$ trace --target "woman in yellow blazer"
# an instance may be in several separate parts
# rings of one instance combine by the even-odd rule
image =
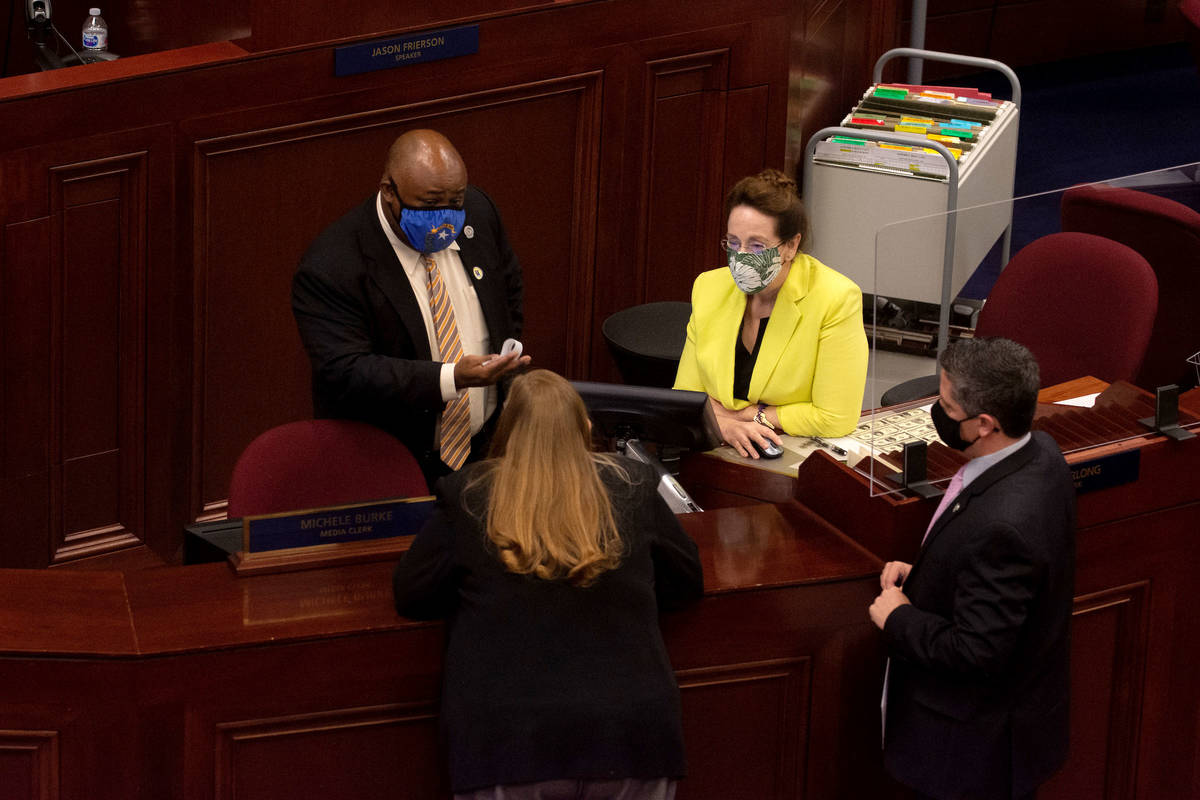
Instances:
[[[693,284],[691,316],[674,388],[707,392],[726,442],[744,456],[759,458],[754,444],[780,443],[779,432],[800,436],[839,436],[851,432],[859,418],[866,378],[868,350],[863,324],[861,291],[855,283],[800,250],[808,221],[794,182],[778,170],[767,170],[736,183],[725,202],[727,225],[724,241],[729,267],[701,273]]]

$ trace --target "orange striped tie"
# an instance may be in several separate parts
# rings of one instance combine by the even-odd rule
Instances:
[[[422,256],[425,262],[429,284],[429,300],[441,361],[454,364],[463,357],[463,351],[453,309],[435,261],[431,255],[426,254]],[[465,461],[470,450],[470,408],[468,393],[464,390],[448,403],[442,414],[440,432],[440,459],[453,470],[459,469]]]

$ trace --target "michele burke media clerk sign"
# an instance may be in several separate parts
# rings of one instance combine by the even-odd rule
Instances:
[[[355,44],[341,47],[335,49],[335,75],[341,77],[400,66],[478,53],[478,25],[471,25]]]

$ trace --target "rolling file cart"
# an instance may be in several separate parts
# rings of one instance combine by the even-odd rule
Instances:
[[[811,219],[810,253],[872,294],[940,305],[937,353],[948,343],[951,302],[998,239],[1003,236],[1001,264],[1008,262],[1011,231],[1012,202],[1013,191],[1020,96],[1019,80],[1010,68],[996,60],[899,47],[883,54],[874,65],[874,84],[863,96],[877,95],[884,65],[892,59],[906,56],[996,70],[1007,76],[1012,88],[1012,101],[1003,101],[961,161],[942,143],[917,134],[849,127],[856,114],[847,115],[842,126],[822,129],[809,138],[804,155],[804,198]],[[907,169],[873,163],[856,144],[839,146],[831,137],[897,145],[918,146]]]

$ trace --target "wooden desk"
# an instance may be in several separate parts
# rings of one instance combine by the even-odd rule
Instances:
[[[1104,444],[1073,448],[1065,458],[1076,469],[1111,455],[1134,454],[1139,465],[1136,481],[1079,495],[1075,609],[1072,636],[1072,745],[1068,765],[1038,793],[1042,799],[1200,797],[1200,684],[1194,678],[1194,665],[1200,655],[1200,617],[1194,613],[1193,588],[1200,563],[1200,436],[1180,443],[1150,432],[1137,433],[1136,419],[1153,414],[1152,398],[1142,391],[1116,385],[1106,394],[1118,404],[1131,402],[1124,421],[1114,428],[1112,407],[1099,407],[1094,415],[1083,409],[1047,409],[1065,417],[1060,442],[1096,431]],[[819,452],[804,461],[794,482],[748,466],[738,468],[715,459],[685,465],[685,481],[699,502],[713,507],[794,498],[883,560],[911,560],[937,503],[901,493],[871,495],[871,480]],[[1106,386],[1092,378],[1044,391],[1040,399],[1048,401],[1092,393]],[[1181,396],[1181,409],[1196,416],[1200,410],[1200,389]],[[1061,422],[1047,417],[1048,430]],[[1104,438],[1109,432],[1121,434],[1111,441]]]
[[[443,644],[443,625],[398,619],[391,605],[391,563],[375,563],[237,579],[225,563],[120,572],[0,570],[0,774],[22,789],[8,797],[165,798],[439,798],[447,795],[435,726]],[[877,699],[860,687],[878,683],[879,650],[865,610],[875,592],[880,561],[795,502],[683,516],[684,525],[701,547],[707,595],[697,606],[663,619],[664,635],[681,685],[690,774],[681,798],[859,797],[880,784],[877,738],[859,735],[877,722]]]
[[[123,572],[0,570],[0,775],[11,798],[297,799],[442,798],[447,795],[435,730],[443,645],[442,625],[397,618],[390,600],[390,562],[237,579],[224,563]],[[663,618],[664,635],[681,686],[690,774],[680,798],[857,798],[890,796],[878,749],[878,704],[883,652],[865,611],[875,593],[883,553],[911,539],[932,514],[932,502],[893,495],[871,497],[863,477],[820,453],[808,460],[777,504],[751,499],[751,490],[779,491],[752,468],[699,458],[685,470],[702,486],[729,480],[722,490],[742,504],[681,517],[704,559],[706,596],[697,606]],[[1193,679],[1200,625],[1190,601],[1200,549],[1200,483],[1195,480],[1200,438],[1182,442],[1147,437],[1113,446],[1139,452],[1139,481],[1080,496],[1073,659],[1073,744],[1067,768],[1044,788],[1043,799],[1200,797],[1196,745],[1200,724],[1200,685]]]

